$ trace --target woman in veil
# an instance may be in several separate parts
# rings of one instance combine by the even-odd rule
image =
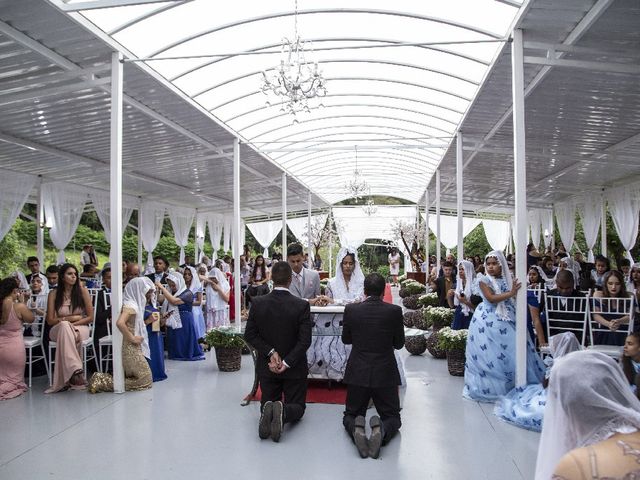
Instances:
[[[338,253],[336,260],[338,267],[335,277],[330,279],[327,285],[326,294],[328,303],[339,305],[362,301],[364,298],[364,276],[357,258],[357,250],[352,247],[342,247]]]

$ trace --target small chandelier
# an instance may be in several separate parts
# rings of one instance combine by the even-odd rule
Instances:
[[[371,198],[370,197],[362,208],[364,212],[367,216],[371,216],[376,214],[377,212],[377,208],[373,199]]]
[[[357,146],[355,146],[355,165],[354,176],[350,181],[345,184],[345,188],[350,197],[354,198],[357,204],[359,200],[370,192],[370,188],[358,170],[358,161]]]
[[[318,62],[307,62],[305,55],[305,44],[298,34],[298,4],[296,0],[294,19],[295,24],[293,42],[286,37],[282,40],[280,65],[273,68],[273,73],[269,76],[266,71],[262,71],[263,79],[261,89],[265,95],[274,94],[281,102],[281,111],[291,113],[294,117],[294,123],[297,123],[296,114],[302,112],[310,112],[309,100],[326,96],[326,83],[318,66]],[[268,100],[265,105],[270,106],[271,104]]]

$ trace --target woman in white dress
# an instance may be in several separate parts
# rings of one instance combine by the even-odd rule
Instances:
[[[390,274],[392,277],[392,286],[398,286],[398,278],[400,267],[400,255],[396,247],[393,247],[390,252],[388,256],[388,261],[390,270]]]
[[[206,330],[208,331],[218,326],[230,325],[229,319],[228,304],[229,300],[230,286],[224,273],[219,268],[215,267],[209,272],[208,277],[199,277],[205,287],[206,299]]]

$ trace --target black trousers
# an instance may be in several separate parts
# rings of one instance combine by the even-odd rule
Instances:
[[[370,399],[373,399],[374,404],[382,422],[383,438],[383,445],[389,442],[401,427],[400,406],[398,390],[398,386],[374,388],[348,385],[347,391],[346,408],[343,418],[343,425],[352,438],[355,427],[355,418],[358,416],[365,416]]]
[[[284,407],[284,423],[294,422],[300,420],[304,414],[306,406],[307,379],[285,379],[269,377],[260,378],[261,398],[261,409],[266,401],[283,401]]]

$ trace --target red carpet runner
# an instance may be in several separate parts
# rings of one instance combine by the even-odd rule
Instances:
[[[325,380],[309,380],[306,399],[306,403],[313,403],[336,404],[344,405],[346,400],[347,390],[346,386],[340,383],[332,382],[329,385],[329,382]],[[258,390],[252,400],[258,402],[261,398],[261,391],[259,387]]]

